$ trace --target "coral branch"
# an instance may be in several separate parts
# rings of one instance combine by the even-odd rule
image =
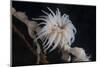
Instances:
[[[29,36],[33,39],[35,38],[35,32],[38,32],[40,29],[40,27],[38,27],[37,22],[28,20],[28,18],[26,14],[24,13],[26,12],[20,12],[19,10],[19,12],[14,9],[16,8],[11,8],[11,11],[12,15],[21,21],[25,24],[26,24],[26,25],[28,29]],[[30,51],[35,55],[37,56],[37,60],[36,64],[39,64],[40,62],[43,63],[48,63],[48,62],[45,57],[45,56],[41,51],[41,49],[39,43],[35,41],[35,43],[37,47],[37,49],[36,50],[32,48],[32,47],[26,39],[24,35],[15,27],[17,26],[12,25],[13,28],[16,33],[18,33],[19,36],[24,40],[27,45],[28,48],[29,46]],[[41,55],[41,56],[40,57],[40,55]]]
[[[86,54],[84,49],[83,48],[75,47],[70,49],[70,53],[75,56],[75,59],[73,59],[73,62],[85,61],[89,61],[89,58]]]
[[[27,46],[27,48],[28,46],[30,50],[35,56],[36,54],[32,47],[26,39],[24,35],[17,29],[15,25],[12,25],[12,27],[17,34],[23,39]]]

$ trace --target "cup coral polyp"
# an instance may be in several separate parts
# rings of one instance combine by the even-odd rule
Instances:
[[[34,40],[41,39],[43,41],[43,45],[44,51],[47,51],[51,46],[53,47],[49,50],[50,52],[53,51],[56,47],[60,46],[60,47],[65,49],[63,50],[67,50],[69,46],[70,47],[72,43],[73,43],[75,39],[76,29],[69,18],[69,15],[65,14],[61,15],[61,13],[57,7],[56,13],[54,13],[49,7],[48,10],[52,13],[48,13],[42,10],[46,15],[44,16],[39,17],[41,18],[37,18],[34,20],[40,20],[44,21],[42,22],[38,25],[44,24],[44,25],[41,29],[37,34],[38,37]]]

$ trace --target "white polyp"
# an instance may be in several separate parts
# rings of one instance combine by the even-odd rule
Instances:
[[[65,48],[65,45],[68,45],[68,47],[70,47],[72,43],[73,43],[75,39],[76,29],[69,18],[69,15],[65,14],[61,15],[61,13],[59,9],[57,7],[57,9],[55,14],[48,6],[48,11],[49,9],[50,13],[46,12],[43,10],[41,11],[47,15],[41,16],[39,17],[41,18],[35,18],[37,19],[34,18],[33,20],[40,20],[44,21],[42,22],[38,25],[42,25],[43,23],[44,27],[40,28],[42,29],[37,33],[38,38],[37,36],[36,40],[39,39],[46,41],[43,43],[43,45],[44,51],[47,51],[49,49],[49,51],[52,51],[57,48],[60,44],[60,47],[65,49],[66,51],[68,49],[67,46]],[[51,47],[52,45],[52,47],[50,50],[49,48]]]

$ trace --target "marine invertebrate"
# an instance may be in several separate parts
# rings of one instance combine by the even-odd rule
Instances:
[[[63,50],[68,50],[73,42],[74,42],[75,39],[76,29],[69,18],[69,15],[65,14],[61,15],[61,13],[57,7],[56,13],[54,13],[49,7],[48,10],[52,13],[48,13],[42,10],[42,12],[46,14],[45,16],[40,16],[40,18],[36,18],[33,20],[43,20],[43,22],[42,22],[38,25],[44,24],[44,27],[42,28],[41,29],[37,34],[38,37],[34,40],[40,39],[45,43],[42,44],[45,52],[46,51],[52,46],[53,47],[49,50],[50,52],[53,51],[56,47],[60,46],[60,47],[65,49]]]
[[[41,60],[41,56],[43,61],[43,59],[46,60],[45,56],[44,55],[46,54],[42,54],[42,49],[40,48],[41,46],[39,45],[42,45],[37,42],[37,39],[42,39],[40,40],[43,41],[43,45],[42,43],[44,50],[44,51],[48,51],[46,50],[53,51],[55,49],[57,48],[55,47],[60,47],[62,52],[62,56],[61,54],[63,60],[67,61],[65,62],[70,62],[72,59],[72,62],[86,61],[90,61],[89,60],[90,57],[87,56],[84,49],[83,48],[75,47],[71,48],[73,47],[70,47],[74,41],[75,39],[76,29],[69,18],[70,17],[66,14],[61,15],[61,13],[57,7],[57,10],[55,14],[50,8],[48,8],[51,13],[46,13],[48,12],[42,11],[47,15],[43,16],[39,17],[41,18],[36,18],[33,20],[42,20],[44,21],[39,24],[37,22],[29,20],[27,16],[24,12],[16,11],[13,7],[12,10],[12,15],[14,16],[25,24],[26,24],[29,36],[34,40],[35,38],[36,42],[35,42],[37,47],[36,52],[37,56],[37,60],[36,64],[40,64],[39,63]],[[38,26],[43,24],[44,26],[42,28]],[[71,53],[74,57],[73,59],[70,55]],[[37,34],[35,34],[36,31]],[[35,36],[37,35],[37,38]],[[47,63],[49,62],[44,62]],[[53,48],[50,48],[51,47]]]

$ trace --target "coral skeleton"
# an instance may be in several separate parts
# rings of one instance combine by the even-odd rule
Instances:
[[[48,10],[52,13],[48,13],[42,10],[43,12],[43,13],[47,14],[45,16],[41,16],[40,18],[33,19],[36,20],[42,20],[44,21],[39,24],[40,25],[44,24],[44,27],[42,28],[41,29],[37,34],[39,36],[34,40],[40,39],[44,42],[43,45],[44,51],[47,51],[52,45],[53,47],[48,51],[50,52],[54,50],[55,48],[56,50],[56,47],[60,46],[60,47],[65,49],[63,50],[68,50],[74,41],[75,39],[76,29],[69,18],[69,15],[65,14],[61,15],[61,13],[57,7],[56,13],[54,13],[49,7]]]

